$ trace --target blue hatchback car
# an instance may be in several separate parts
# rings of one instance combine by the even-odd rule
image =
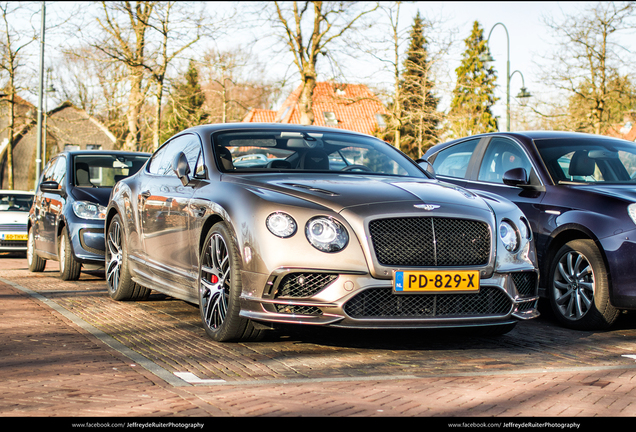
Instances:
[[[120,180],[137,172],[147,161],[149,154],[133,152],[85,150],[60,153],[51,159],[43,170],[29,215],[28,223],[27,258],[29,270],[33,272],[40,272],[44,270],[47,260],[59,261],[60,275],[63,280],[78,280],[82,266],[88,270],[97,270],[104,267],[105,251],[104,223],[105,211],[112,188]]]

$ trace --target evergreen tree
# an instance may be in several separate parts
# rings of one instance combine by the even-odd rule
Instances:
[[[460,66],[456,69],[457,81],[450,108],[450,131],[453,137],[462,137],[481,133],[497,131],[498,127],[497,121],[490,109],[498,99],[493,95],[496,84],[496,73],[492,67],[488,67],[480,60],[480,56],[487,51],[487,42],[483,36],[483,30],[477,21],[475,20],[471,34],[465,41],[466,47]]]
[[[208,117],[203,108],[205,100],[205,96],[199,83],[199,77],[198,70],[193,60],[190,60],[187,71],[182,82],[175,84],[171,93],[166,111],[166,122],[162,129],[161,140],[162,142],[169,138],[176,133],[188,128],[194,126],[204,123]]]
[[[428,43],[424,35],[424,24],[418,10],[410,34],[410,41],[403,67],[402,79],[400,83],[400,112],[401,126],[400,131],[401,141],[400,146],[402,151],[414,159],[420,158],[427,148],[437,143],[439,130],[440,113],[436,110],[440,99],[433,94],[432,70],[427,47]]]

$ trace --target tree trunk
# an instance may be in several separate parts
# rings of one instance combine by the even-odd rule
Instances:
[[[138,151],[141,138],[141,128],[140,124],[141,112],[144,100],[144,97],[142,87],[142,73],[137,71],[131,73],[130,78],[131,88],[129,98],[129,106],[127,111],[128,131],[125,142],[125,149],[129,151]]]
[[[314,123],[313,102],[313,95],[316,84],[316,76],[314,72],[313,74],[305,74],[303,78],[303,85],[299,99],[300,124],[305,125],[311,125]]]

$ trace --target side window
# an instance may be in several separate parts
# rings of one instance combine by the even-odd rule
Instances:
[[[61,156],[57,160],[53,173],[53,178],[58,184],[62,185],[66,176],[67,170],[67,162],[66,157]]]
[[[42,181],[48,181],[53,180],[53,174],[55,167],[56,164],[59,158],[57,158],[49,161],[43,171]]]
[[[494,138],[490,143],[484,155],[478,176],[478,180],[496,183],[503,183],[503,174],[507,171],[511,169],[522,167],[530,174],[532,166],[526,155],[518,145],[512,141],[502,138]]]
[[[458,178],[464,178],[472,155],[480,139],[473,139],[450,147],[439,152],[436,157],[433,163],[433,167],[437,175],[441,175]]]
[[[173,161],[179,152],[183,152],[187,157],[192,175],[196,172],[197,166],[197,161],[201,153],[201,146],[198,137],[195,135],[188,134],[177,137],[160,148],[153,156],[149,164],[149,172],[153,174],[167,176],[174,175],[172,168]]]
[[[190,169],[190,176],[192,176],[200,170],[202,169],[202,156],[201,147],[199,139],[196,135],[187,135],[183,137],[187,137],[188,139],[181,151],[186,155]],[[199,164],[199,159],[201,161]]]
[[[148,166],[148,170],[151,174],[160,175],[160,171],[159,173],[163,155],[166,149],[166,146],[163,146],[156,151],[152,156],[149,162]]]

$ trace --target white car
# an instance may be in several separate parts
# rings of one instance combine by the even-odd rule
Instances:
[[[34,193],[26,191],[6,190],[0,190],[0,251],[4,252],[9,251],[27,251],[27,224],[29,212],[34,198]]]

